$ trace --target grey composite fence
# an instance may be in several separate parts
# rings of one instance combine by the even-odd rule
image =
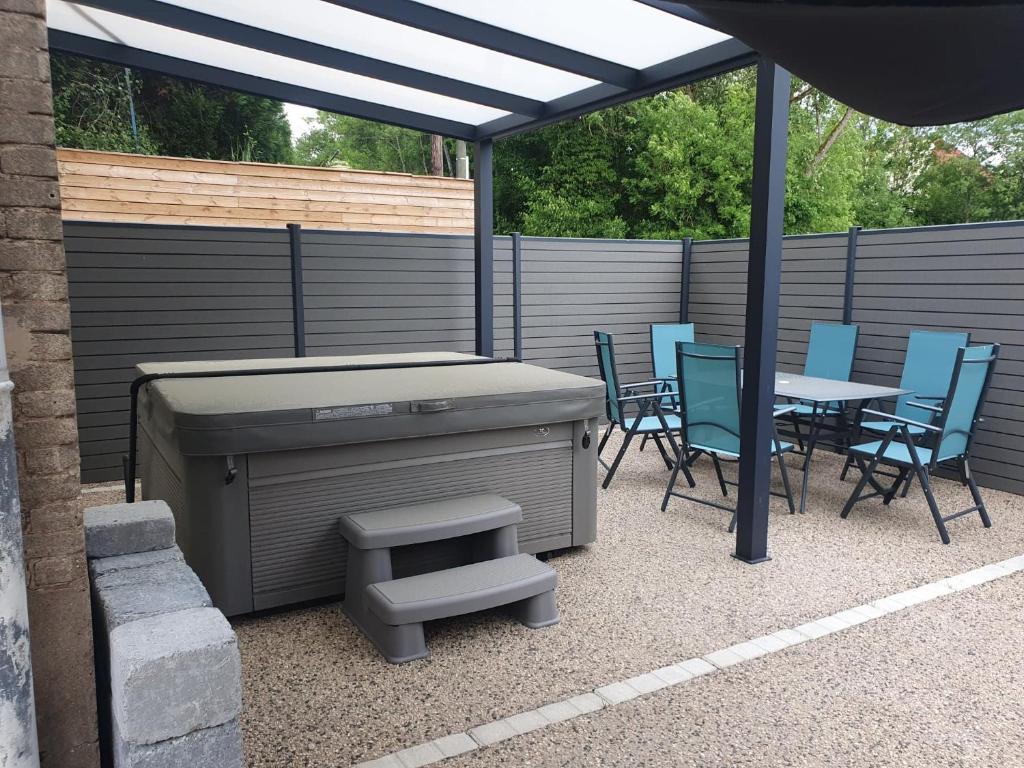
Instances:
[[[275,357],[437,349],[471,352],[474,346],[473,257],[471,237],[292,230],[248,229],[77,223],[65,224],[84,481],[119,479],[127,434],[127,389],[135,361]],[[989,486],[1024,493],[1024,222],[786,237],[784,251],[778,356],[781,369],[800,370],[812,320],[853,321],[862,327],[854,378],[890,383],[898,379],[907,334],[911,328],[971,329],[975,342],[999,341],[1003,350],[975,451],[977,479]],[[495,238],[495,349],[498,356],[514,353],[513,260],[521,268],[521,355],[530,363],[595,376],[592,331],[598,327],[614,333],[622,375],[644,377],[650,372],[648,324],[689,319],[703,340],[734,344],[743,343],[747,241],[627,241],[542,238]]]

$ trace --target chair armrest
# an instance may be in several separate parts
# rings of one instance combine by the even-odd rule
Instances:
[[[864,409],[863,413],[882,418],[882,419],[921,428],[925,430],[937,433],[942,433],[941,429],[932,425],[912,420],[896,415],[868,409]]]
[[[619,389],[623,391],[641,387],[646,387],[655,386],[663,383],[666,379],[660,379],[656,378],[656,379],[633,383],[623,384],[619,386]]]
[[[788,405],[780,408],[776,408],[773,412],[773,417],[777,418],[784,415],[788,414],[796,410],[797,406],[795,405]]]
[[[914,401],[907,401],[907,405],[913,407],[926,410],[935,413],[942,413],[943,409],[940,407]]]
[[[665,396],[660,393],[648,393],[644,394],[638,394],[623,396],[617,398],[619,402],[630,402],[662,399],[661,398]]]

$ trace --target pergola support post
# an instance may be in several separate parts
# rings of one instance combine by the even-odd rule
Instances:
[[[772,454],[774,388],[782,250],[790,79],[789,73],[763,56],[758,63],[756,96],[750,243],[747,281],[743,383],[741,402],[741,432],[735,557],[750,564],[768,561],[767,543]]]
[[[493,143],[489,138],[476,141],[474,147],[474,249],[475,283],[475,351],[477,355],[492,357],[494,353],[494,311],[493,202]]]

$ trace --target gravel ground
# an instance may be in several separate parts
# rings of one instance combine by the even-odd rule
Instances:
[[[560,725],[550,727],[442,764],[447,768],[476,768],[480,766],[792,766],[917,766],[957,768],[1024,765],[1024,706],[1020,693],[1024,684],[1024,574],[1018,574],[810,642]]]
[[[550,561],[559,570],[561,625],[531,632],[496,613],[436,622],[426,628],[430,659],[401,666],[388,665],[342,615],[337,604],[236,621],[243,656],[246,704],[243,719],[249,764],[260,767],[341,765],[364,760],[572,695],[620,679],[1024,552],[1024,498],[992,491],[985,493],[995,527],[986,531],[975,517],[951,523],[953,544],[942,546],[919,491],[887,508],[868,501],[844,522],[837,515],[853,485],[837,481],[841,459],[823,452],[816,455],[807,515],[789,515],[782,500],[772,499],[771,562],[753,567],[731,558],[732,540],[725,530],[728,513],[676,499],[665,513],[658,511],[668,474],[653,450],[629,455],[609,491],[599,491],[599,542]],[[937,491],[945,503],[967,505],[968,494],[959,484],[939,481]],[[718,493],[709,461],[698,466],[698,492]]]
[[[559,574],[560,625],[533,632],[493,612],[427,624],[428,660],[389,666],[343,616],[337,603],[235,620],[243,661],[245,707],[243,717],[247,758],[253,768],[341,766],[375,757],[1024,552],[1024,498],[987,489],[983,492],[995,527],[986,531],[974,515],[950,523],[952,545],[942,546],[918,488],[888,508],[875,501],[860,504],[845,522],[837,516],[854,484],[838,480],[841,458],[823,451],[816,454],[806,515],[789,515],[782,499],[773,499],[770,534],[771,561],[751,567],[732,558],[733,540],[725,531],[729,513],[675,498],[664,514],[659,509],[668,474],[653,448],[641,454],[632,449],[608,491],[599,491],[598,543],[551,560]],[[703,739],[707,753],[697,764],[741,764],[746,752],[714,752],[729,749],[744,728],[725,724],[745,699],[757,703],[756,711],[742,711],[765,741],[765,731],[793,732],[792,741],[801,743],[776,756],[779,765],[841,764],[843,757],[816,763],[808,750],[853,739],[841,726],[816,721],[812,703],[823,699],[800,692],[790,678],[747,685],[748,666],[729,674],[734,683],[696,709],[673,709],[672,717],[654,727],[667,729],[667,734],[640,733],[638,738],[669,750],[674,738],[683,750]],[[864,665],[816,661],[819,643],[785,652],[802,659],[806,653],[807,674],[818,674],[813,690],[850,686],[878,693],[887,677],[873,678],[875,667],[893,650],[903,653],[903,636],[892,636],[884,651],[864,651]],[[908,749],[924,749],[910,722],[891,723],[877,696],[850,706],[875,718],[855,727],[879,730],[879,740],[901,729]],[[599,764],[604,753],[597,735],[574,742],[581,751],[562,754],[553,764]],[[936,493],[948,512],[969,505],[969,494],[958,483],[936,481]],[[647,764],[648,760],[628,757],[635,744],[624,727],[611,740],[630,745],[625,752],[608,752],[608,764]],[[696,493],[720,499],[709,461],[698,462]],[[783,715],[782,696],[792,690],[794,700],[806,699],[809,705],[790,716]],[[546,764],[545,736],[533,736],[538,745],[534,764]],[[88,504],[117,500],[117,490],[87,497]],[[943,616],[956,602],[940,600],[928,615]],[[813,730],[829,726],[832,742],[817,742]],[[797,457],[790,457],[792,480],[797,488],[801,477]],[[926,700],[932,677],[901,683],[920,686]],[[515,756],[516,744],[484,753]],[[964,638],[962,653],[983,645]],[[946,707],[946,716],[970,709],[961,705]],[[701,686],[718,692],[723,678]],[[563,736],[587,724],[559,728]],[[680,752],[668,764],[687,764]],[[901,696],[886,693],[896,707]],[[883,742],[895,750],[901,740]]]

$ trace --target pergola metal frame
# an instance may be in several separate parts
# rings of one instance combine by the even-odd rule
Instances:
[[[546,102],[338,48],[158,0],[70,0],[73,7],[110,13],[184,33],[190,33],[301,62],[499,109],[509,114],[477,125],[218,67],[51,27],[49,37],[50,49],[122,65],[144,69],[292,103],[474,142],[474,183],[475,325],[477,354],[494,355],[493,152],[493,141],[750,65],[758,65],[750,244],[742,406],[742,458],[740,462],[735,557],[752,564],[768,559],[767,546],[771,420],[778,319],[789,86],[789,74],[736,39],[729,38],[639,69],[412,0],[320,0],[332,5],[590,79],[596,84]],[[672,18],[702,25],[703,16],[689,7],[669,0],[632,0]]]

